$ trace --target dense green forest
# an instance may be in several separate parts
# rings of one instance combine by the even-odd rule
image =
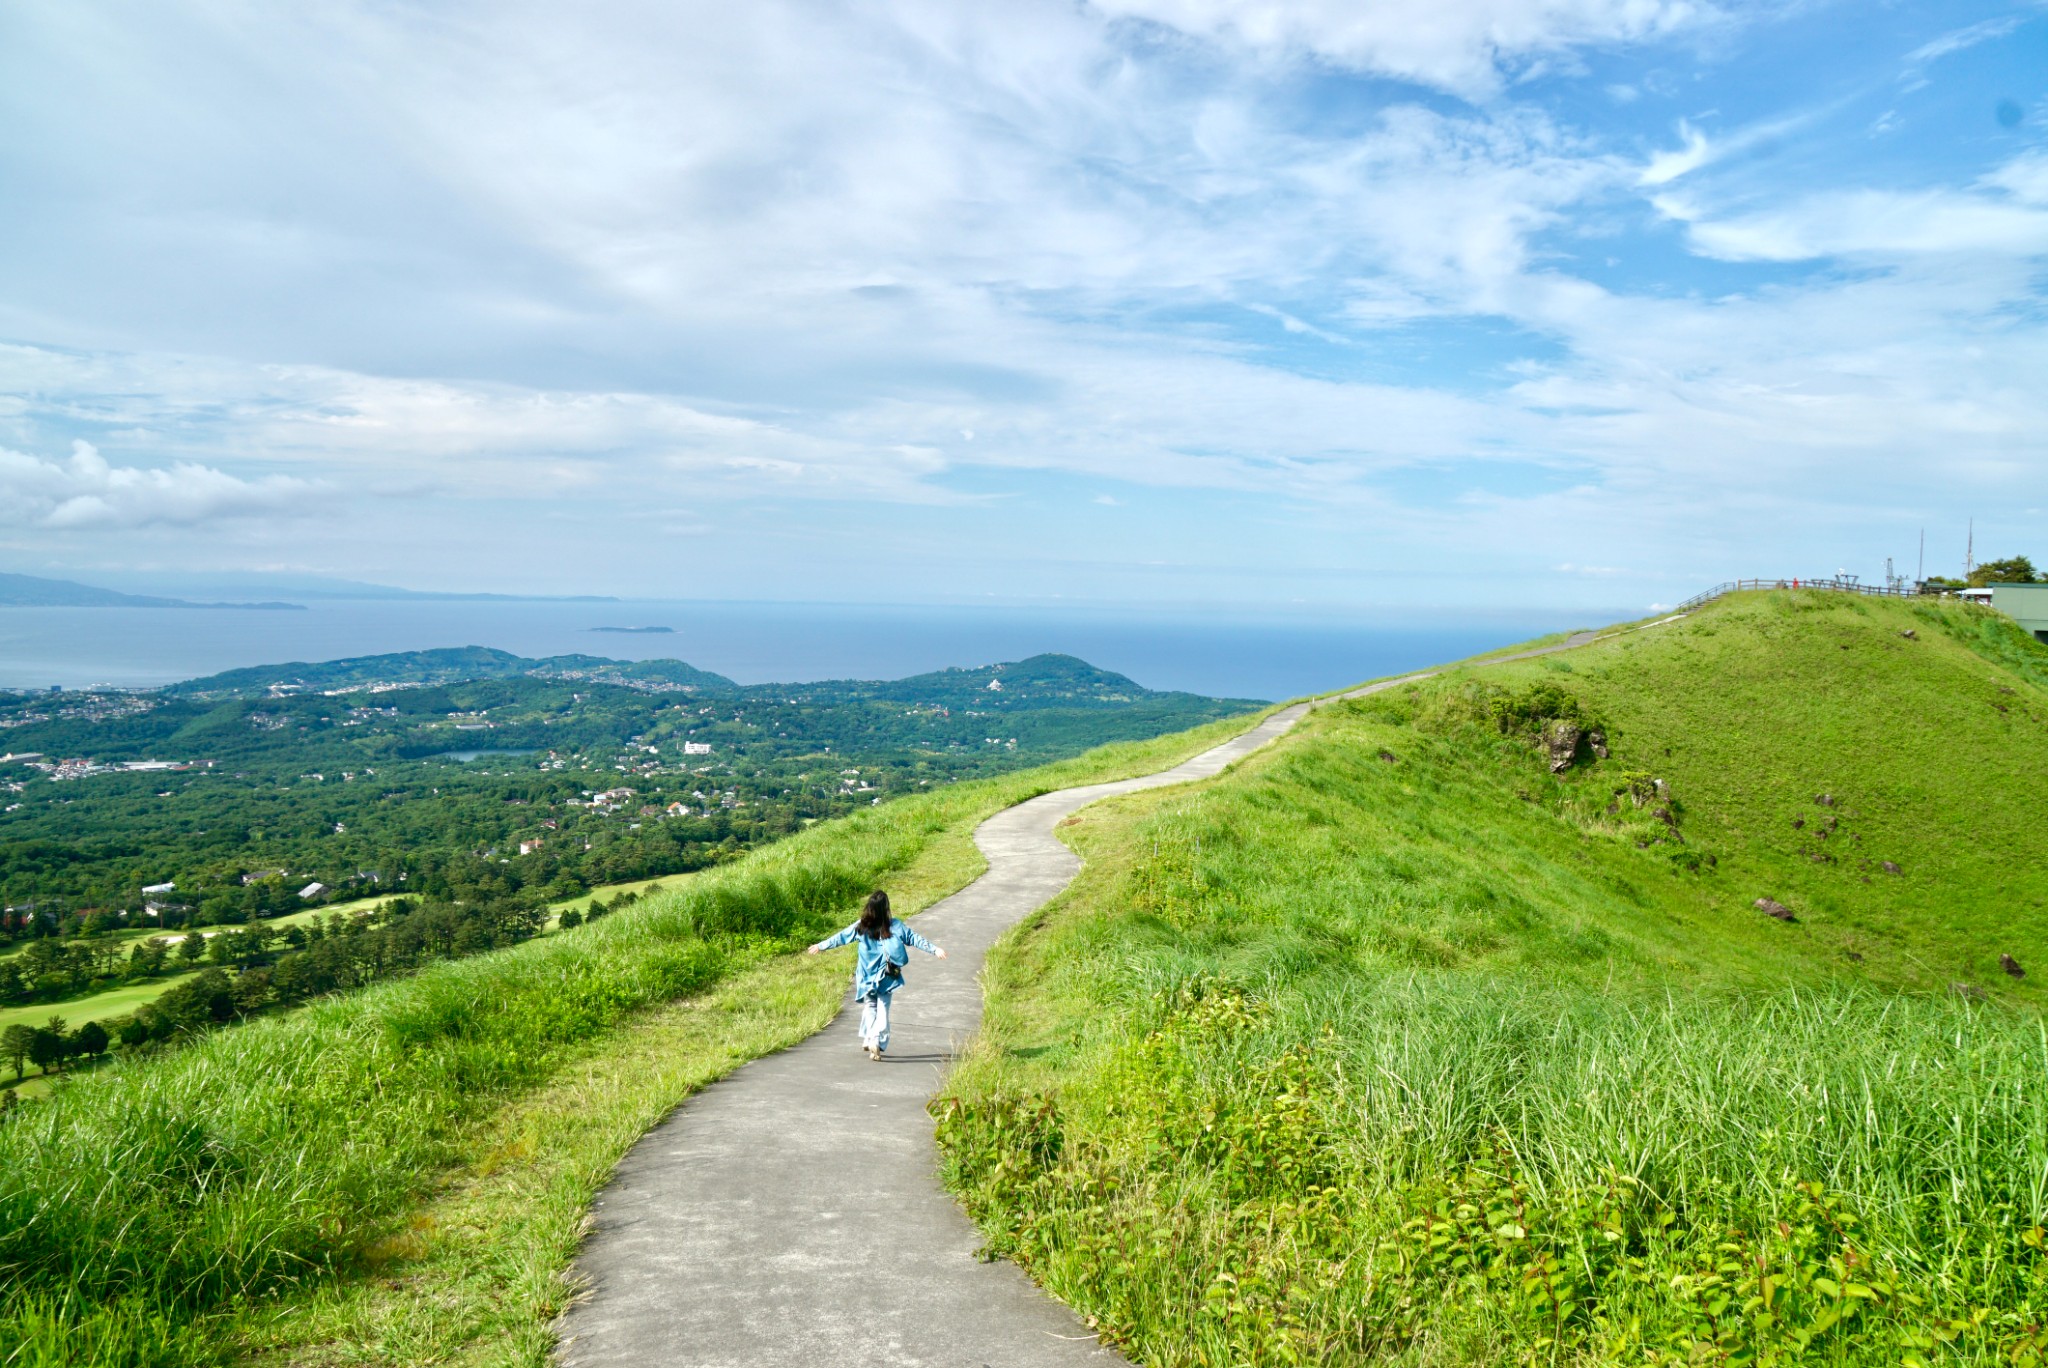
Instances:
[[[134,931],[246,925],[339,900],[391,893],[493,922],[478,944],[503,941],[501,922],[594,887],[702,868],[823,819],[927,787],[1056,759],[1108,741],[1158,735],[1245,710],[1251,703],[1145,690],[1128,679],[1059,655],[892,681],[745,686],[674,661],[618,662],[579,656],[534,660],[472,648],[235,671],[152,693],[79,692],[0,695],[0,943],[64,942],[0,959],[0,1002],[60,1001],[92,987],[165,973],[165,951],[135,944]],[[245,968],[267,965],[275,947],[227,961]]]

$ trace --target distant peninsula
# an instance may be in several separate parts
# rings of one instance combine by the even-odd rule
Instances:
[[[503,680],[523,677],[609,684],[645,692],[698,692],[723,694],[741,691],[741,686],[729,678],[674,660],[620,661],[590,655],[566,655],[532,659],[490,648],[469,646],[346,658],[321,662],[293,662],[235,669],[166,687],[164,695],[214,698],[287,696],[293,693],[449,685],[477,680]]]
[[[646,634],[673,634],[675,630],[670,626],[600,626],[587,629],[594,632],[637,635]]]
[[[166,609],[227,609],[304,611],[304,605],[286,602],[198,602],[182,599],[123,593],[69,581],[0,572],[0,607],[70,607],[79,608],[112,607]]]

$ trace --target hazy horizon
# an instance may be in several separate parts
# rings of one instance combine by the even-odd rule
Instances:
[[[154,688],[231,669],[476,645],[532,657],[577,654],[628,660],[676,659],[746,684],[895,679],[948,667],[977,667],[1047,653],[1069,654],[1155,689],[1270,700],[1321,691],[1383,675],[1438,664],[1549,632],[1598,623],[1551,610],[1330,619],[1276,614],[1147,613],[1069,606],[1025,607],[623,601],[312,599],[304,612],[114,607],[69,609],[0,607],[0,690],[69,687]],[[653,625],[671,628],[663,633],[622,633],[603,629]]]

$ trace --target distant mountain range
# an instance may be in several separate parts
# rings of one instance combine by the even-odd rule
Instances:
[[[0,572],[0,606],[45,607],[111,607],[176,609],[215,608],[262,610],[304,610],[301,604],[277,601],[255,602],[198,602],[182,599],[125,593],[69,581]]]
[[[281,596],[302,599],[480,602],[618,602],[615,597],[595,595],[552,596],[422,591],[348,580],[314,576],[217,576],[182,574],[136,576],[148,587],[169,592],[157,594],[130,593],[66,580],[0,573],[0,606],[72,607],[304,609],[303,603],[281,601]],[[246,596],[264,602],[222,601]]]
[[[548,595],[414,590],[360,581],[314,576],[230,576],[165,578],[153,577],[152,586],[183,594],[246,594],[316,600],[430,601],[445,602],[618,602],[617,597],[604,595]]]
[[[1020,661],[970,668],[952,668],[890,681],[840,680],[746,685],[675,659],[624,661],[580,654],[529,658],[493,648],[470,646],[349,658],[323,662],[293,662],[236,669],[167,686],[163,695],[187,698],[254,698],[363,689],[376,686],[429,687],[499,679],[567,680],[622,687],[644,692],[679,692],[771,700],[786,704],[873,699],[955,706],[982,699],[987,707],[1112,706],[1147,700],[1185,700],[1196,696],[1153,692],[1120,674],[1098,668],[1070,655],[1042,654]],[[1229,700],[1249,706],[1252,700]]]
[[[471,646],[384,654],[314,663],[297,662],[241,668],[168,686],[163,692],[177,696],[250,696],[285,691],[321,692],[386,684],[422,686],[518,677],[574,679],[645,689],[730,693],[742,688],[733,680],[674,660],[620,661],[585,655],[527,658],[493,648]]]

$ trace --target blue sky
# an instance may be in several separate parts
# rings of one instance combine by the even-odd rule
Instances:
[[[1912,567],[1924,525],[1931,571],[1957,569],[1972,516],[1980,556],[2048,550],[2048,7],[2038,3],[1712,3],[1702,0],[1065,0],[1060,3],[466,3],[17,0],[0,11],[0,568],[110,580],[153,571],[330,574],[431,588],[899,602],[1058,601],[1337,612],[1398,605],[1649,606],[1728,577]]]

